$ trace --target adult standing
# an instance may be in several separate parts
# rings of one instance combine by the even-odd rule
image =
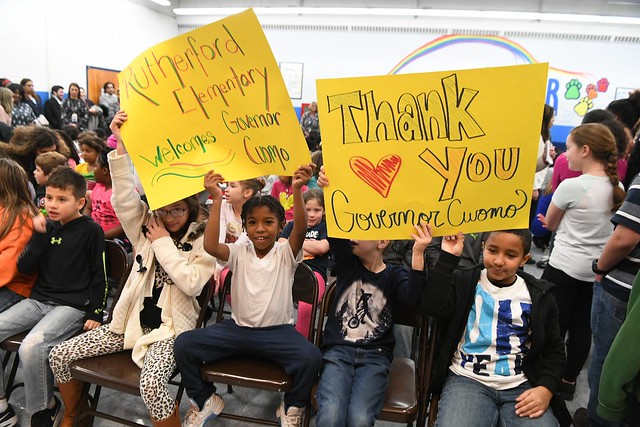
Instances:
[[[106,82],[103,87],[103,93],[99,99],[99,104],[108,107],[108,113],[105,118],[107,126],[109,126],[115,115],[119,111],[120,107],[119,99],[115,94],[115,85],[111,82]]]
[[[11,127],[12,120],[13,102],[13,93],[8,89],[0,86],[0,122],[1,122]]]
[[[301,117],[300,124],[309,148],[312,152],[317,150],[320,139],[318,108],[317,104],[314,100],[308,107],[306,111]]]
[[[34,89],[34,85],[32,79],[25,78],[21,80],[20,84],[23,88],[25,93],[25,97],[24,102],[30,106],[34,113],[36,117],[40,116],[43,112],[43,108],[40,96],[36,93]]]
[[[80,99],[80,86],[76,83],[71,83],[68,92],[69,96],[62,104],[62,115],[63,125],[70,125],[78,127],[82,131],[87,130],[89,117],[89,110],[87,105],[84,101]]]
[[[22,86],[18,84],[13,83],[8,87],[13,93],[14,105],[12,115],[12,127],[14,128],[18,126],[28,126],[33,124],[37,117],[29,105],[25,101],[24,103],[25,95],[24,90]]]
[[[49,99],[45,102],[44,107],[44,115],[47,120],[52,128],[57,129],[62,129],[62,106],[64,98],[64,88],[58,85],[54,85],[51,89],[51,95]]]

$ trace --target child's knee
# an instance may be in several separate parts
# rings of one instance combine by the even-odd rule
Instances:
[[[317,347],[313,345],[308,345],[310,346],[306,346],[306,350],[303,356],[303,360],[305,360],[309,368],[316,371],[320,370],[322,363],[322,355],[321,351]]]
[[[373,414],[367,413],[366,408],[354,408],[350,407],[347,416],[346,426],[373,426],[375,422],[375,418]]]
[[[25,360],[30,356],[28,355],[33,355],[43,350],[45,346],[44,339],[45,341],[44,334],[36,332],[34,333],[29,333],[23,340],[19,348],[18,353],[21,360]]]

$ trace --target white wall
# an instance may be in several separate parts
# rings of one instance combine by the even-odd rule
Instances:
[[[91,66],[117,70],[123,68],[140,53],[149,47],[179,34],[175,19],[126,0],[0,0],[2,15],[0,27],[0,51],[2,59],[0,66],[0,77],[6,77],[17,83],[24,77],[32,78],[36,91],[48,92],[51,86],[58,84],[67,88],[70,82],[76,82],[84,86],[86,82],[86,66]]]

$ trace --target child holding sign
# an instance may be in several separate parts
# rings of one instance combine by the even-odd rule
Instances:
[[[302,248],[307,227],[307,220],[302,198],[302,188],[312,175],[312,165],[303,165],[295,172],[292,182],[293,192],[294,226],[288,241],[283,244],[276,241],[285,223],[284,209],[276,199],[270,196],[255,196],[244,203],[241,215],[250,243],[220,243],[220,214],[222,202],[222,192],[218,185],[225,179],[212,171],[205,176],[205,187],[214,199],[205,233],[205,251],[223,261],[232,273],[232,318],[202,329],[183,333],[176,339],[175,353],[187,394],[192,400],[192,406],[185,418],[183,427],[200,427],[223,411],[224,403],[213,385],[202,378],[200,368],[203,363],[241,354],[255,354],[277,362],[293,377],[293,388],[286,393],[277,413],[282,426],[302,426],[302,416],[321,363],[320,351],[293,328],[293,314],[292,287],[297,264],[302,261]]]
[[[565,359],[563,342],[559,334],[557,305],[550,291],[552,284],[534,277],[520,270],[530,257],[531,233],[527,230],[491,231],[483,245],[483,265],[472,268],[457,269],[464,243],[464,235],[448,236],[442,240],[442,250],[434,268],[430,269],[421,304],[423,314],[438,317],[440,329],[436,346],[438,351],[433,374],[433,392],[442,391],[438,407],[436,426],[544,426],[571,425],[571,418],[562,400],[555,396],[560,388],[560,381]],[[548,410],[550,403],[554,411]]]

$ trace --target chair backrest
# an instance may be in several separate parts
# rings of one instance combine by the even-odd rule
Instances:
[[[309,340],[313,343],[315,326],[316,315],[318,303],[319,285],[316,277],[313,271],[310,267],[303,263],[299,263],[296,269],[294,279],[292,291],[293,299],[293,303],[304,302],[312,305],[311,316],[308,334]],[[230,294],[231,290],[231,282],[232,272],[229,270],[221,290],[222,293],[221,302],[218,309],[217,318],[218,323],[224,318],[224,303],[226,296]]]
[[[119,244],[112,240],[105,240],[105,261],[107,274],[107,278],[113,280],[118,283],[117,291],[113,299],[106,323],[108,323],[112,320],[113,309],[120,295],[130,273],[132,265],[129,261],[128,255],[125,249]]]

